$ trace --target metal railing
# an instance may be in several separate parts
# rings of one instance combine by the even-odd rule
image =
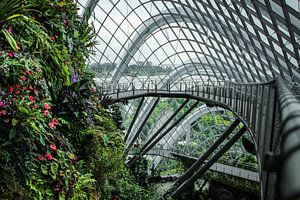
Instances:
[[[155,79],[149,80],[143,80],[136,82],[126,82],[114,84],[106,83],[99,84],[98,88],[102,93],[110,95],[114,99],[120,99],[133,96],[150,93],[163,93],[161,92],[172,94],[187,94],[214,100],[224,103],[229,104],[233,104],[232,99],[240,99],[246,101],[253,99],[257,99],[257,95],[260,89],[267,87],[273,84],[273,81],[264,83],[263,84],[257,83],[250,83],[244,84],[234,83],[226,81],[220,82],[212,82],[204,83],[201,81],[181,81],[175,82],[163,81]]]

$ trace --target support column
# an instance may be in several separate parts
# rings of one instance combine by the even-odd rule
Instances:
[[[178,180],[176,184],[178,185],[182,183],[192,176],[192,175],[200,165],[201,166],[204,162],[217,148],[232,132],[238,125],[240,123],[240,119],[236,119],[223,133],[209,148],[192,166],[188,169],[182,177]]]
[[[200,177],[217,161],[226,151],[230,149],[230,148],[244,133],[247,129],[244,125],[225,145],[218,151],[216,153],[213,157],[209,160],[187,180],[181,185],[177,188],[177,189],[172,195],[173,198],[175,198],[179,197],[181,193],[182,193],[192,184]]]
[[[125,151],[125,155],[127,155],[129,150],[132,146],[134,142],[135,142],[141,131],[144,126],[148,120],[148,119],[151,115],[154,110],[160,99],[160,97],[158,97],[148,113],[144,120],[141,124],[133,138],[130,142],[128,146]]]
[[[137,118],[139,113],[140,113],[140,110],[142,106],[145,99],[145,97],[143,97],[140,102],[136,111],[133,119],[129,127],[124,139],[125,143],[126,143],[127,140],[133,126]]]
[[[136,162],[139,158],[139,157],[144,155],[158,142],[167,134],[177,125],[198,105],[199,101],[198,101],[192,105],[183,115],[179,118],[158,137],[150,144],[146,147],[145,147],[143,151],[141,151],[138,155],[133,157],[127,164],[130,167],[132,167]]]
[[[141,153],[156,137],[160,134],[163,129],[167,127],[167,126],[174,118],[184,107],[187,103],[188,103],[189,99],[186,99],[181,105],[171,116],[158,130],[154,133],[142,147],[140,150]],[[139,156],[138,154],[137,156]]]

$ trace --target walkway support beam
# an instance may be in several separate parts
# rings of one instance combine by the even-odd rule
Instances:
[[[196,107],[199,103],[199,101],[198,101],[195,103],[181,116],[169,127],[161,134],[150,144],[142,151],[139,154],[139,156],[135,156],[126,164],[130,167],[132,167],[137,161],[140,157],[144,155],[156,144],[167,134],[176,126]]]
[[[177,188],[177,189],[172,195],[172,197],[176,199],[183,192],[200,177],[219,159],[227,150],[229,150],[232,145],[244,134],[247,129],[244,125],[225,145],[218,151],[217,151],[215,155],[213,155],[211,159],[210,159],[198,170],[197,170],[195,174],[194,174],[187,180],[181,185]]]
[[[182,183],[192,176],[193,174],[204,162],[219,146],[232,132],[235,128],[239,125],[240,121],[239,119],[236,119],[223,133],[209,148],[203,155],[199,157],[199,158],[185,173],[177,182],[176,184],[178,185]]]
[[[184,107],[189,101],[189,99],[186,99],[181,105],[168,119],[155,133],[151,136],[145,144],[141,147],[140,152],[144,151],[145,148],[161,133],[174,118]],[[140,154],[136,155],[139,156],[139,155]]]
[[[139,113],[140,113],[140,109],[142,108],[143,103],[145,99],[145,97],[142,97],[142,98],[135,113],[134,117],[129,127],[124,139],[125,143],[126,143],[127,140],[132,128],[133,128],[133,126],[137,118]]]
[[[160,97],[158,97],[155,102],[152,106],[150,110],[147,115],[138,129],[136,133],[133,137],[133,138],[130,142],[128,146],[125,151],[125,155],[127,155],[129,150],[132,146],[133,144],[136,140],[142,130],[142,129],[148,120],[154,110],[160,99]]]

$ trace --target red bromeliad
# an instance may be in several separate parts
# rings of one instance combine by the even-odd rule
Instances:
[[[49,112],[48,110],[44,110],[44,112],[43,110],[44,116],[48,116]]]
[[[57,149],[56,145],[52,144],[50,146],[51,150],[56,151],[57,151]]]
[[[44,108],[47,110],[49,110],[51,107],[49,104],[45,103],[44,104]]]
[[[46,152],[45,156],[49,161],[52,160],[53,160],[53,156],[51,154],[47,153]]]
[[[56,128],[53,122],[49,122],[48,124],[51,129],[55,129]]]
[[[45,160],[44,159],[44,157],[40,155],[39,157],[38,155],[38,160],[41,161]]]
[[[56,125],[58,124],[58,121],[55,117],[52,121],[53,124]]]

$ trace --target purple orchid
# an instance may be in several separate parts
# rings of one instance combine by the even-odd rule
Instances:
[[[71,81],[71,83],[75,83],[79,81],[80,79],[80,78],[79,74],[78,74],[74,72],[72,72]]]

